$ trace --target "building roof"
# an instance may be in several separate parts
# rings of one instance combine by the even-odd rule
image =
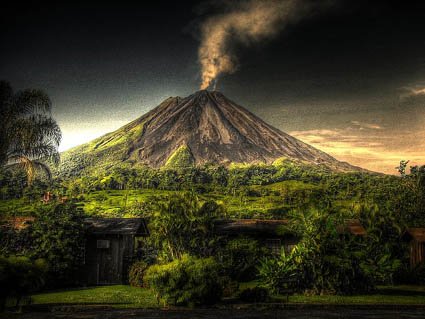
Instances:
[[[223,234],[235,234],[258,235],[279,235],[278,228],[284,226],[288,225],[288,220],[273,220],[251,219],[239,219],[237,220],[220,220],[216,221],[215,225],[218,233]]]
[[[406,240],[411,240],[413,239],[417,241],[422,243],[425,242],[425,228],[423,227],[417,227],[415,228],[407,228],[404,233],[403,232],[402,238]]]
[[[12,230],[21,230],[27,228],[30,224],[30,223],[34,221],[35,217],[27,217],[23,216],[25,217],[13,217],[5,218],[0,220],[0,227],[4,229],[4,228]]]
[[[149,234],[145,219],[141,218],[86,218],[84,222],[87,228],[88,233],[96,235],[101,235],[106,234],[111,235],[115,234],[118,235],[129,235],[144,236],[148,236]]]
[[[235,234],[258,235],[284,235],[278,231],[284,226],[286,226],[290,223],[288,219],[276,220],[252,219],[239,219],[235,220],[218,220],[216,223],[216,228],[219,234]],[[366,235],[366,231],[358,219],[346,219],[343,225],[337,226],[337,231],[341,234],[348,233],[359,236],[363,236]]]
[[[349,233],[353,235],[362,236],[366,235],[367,233],[365,229],[358,219],[345,219],[344,224],[337,227],[337,231],[340,233]]]

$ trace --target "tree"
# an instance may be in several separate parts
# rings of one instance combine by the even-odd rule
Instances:
[[[61,132],[59,127],[55,121],[51,116],[51,102],[47,94],[40,90],[28,89],[14,93],[9,83],[4,81],[0,81],[0,166],[11,167],[21,167],[26,171],[29,184],[33,181],[37,170],[43,170],[50,178],[50,171],[46,161],[51,161],[58,164],[59,158],[58,148],[61,138]]]
[[[395,196],[391,196],[389,200],[391,203],[393,208],[397,210],[400,218],[403,218],[404,222],[410,227],[415,226],[422,227],[425,223],[425,166],[410,166],[410,173],[406,174],[406,168],[409,161],[402,160],[398,168],[396,168],[400,174],[401,178],[395,190]]]
[[[182,195],[175,195],[169,198],[168,202],[159,204],[159,209],[151,217],[150,225],[151,239],[158,249],[161,257],[166,260],[173,260],[181,257],[183,254],[188,253],[199,256],[207,256],[211,254],[215,238],[213,234],[213,221],[220,213],[223,208],[212,201],[201,203],[194,194],[189,193]]]

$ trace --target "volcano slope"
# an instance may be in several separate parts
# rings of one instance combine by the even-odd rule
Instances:
[[[178,97],[171,97],[165,100],[158,106],[135,120],[113,132],[63,153],[60,172],[73,176],[79,172],[110,168],[116,165],[124,164],[133,166],[144,165],[155,168],[177,165],[202,165],[208,163],[227,166],[232,163],[241,163],[250,164],[265,163],[270,164],[280,158],[284,158],[296,162],[315,165],[322,165],[336,171],[357,171],[361,169],[339,161],[327,154],[291,136],[268,124],[248,110],[232,101],[219,92],[202,90],[184,98]]]

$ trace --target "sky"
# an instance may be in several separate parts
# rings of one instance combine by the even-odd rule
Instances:
[[[425,1],[393,1],[335,0],[309,10],[303,17],[288,21],[277,19],[272,36],[242,41],[235,35],[228,44],[235,59],[234,70],[218,76],[217,90],[278,128],[342,160],[371,170],[393,174],[400,160],[410,160],[410,164],[425,164]],[[198,52],[205,39],[202,27],[206,22],[238,9],[244,1],[140,1],[135,4],[123,1],[113,4],[106,2],[59,2],[53,3],[21,2],[2,9],[0,15],[2,46],[0,53],[0,78],[9,81],[15,89],[36,88],[45,90],[52,99],[54,117],[63,131],[62,151],[114,130],[147,112],[169,96],[186,96],[198,90],[202,82],[202,73]],[[311,1],[295,0],[301,6],[308,6]]]

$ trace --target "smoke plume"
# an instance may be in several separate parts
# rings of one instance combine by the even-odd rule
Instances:
[[[201,44],[198,52],[202,78],[201,89],[207,89],[220,74],[230,74],[236,71],[237,67],[237,58],[234,53],[233,49],[235,45],[251,45],[259,42],[262,40],[272,38],[290,24],[296,23],[301,19],[309,15],[318,7],[311,2],[304,0],[250,0],[246,1],[231,2],[231,7],[228,7],[226,13],[213,16],[206,20],[201,26]]]

